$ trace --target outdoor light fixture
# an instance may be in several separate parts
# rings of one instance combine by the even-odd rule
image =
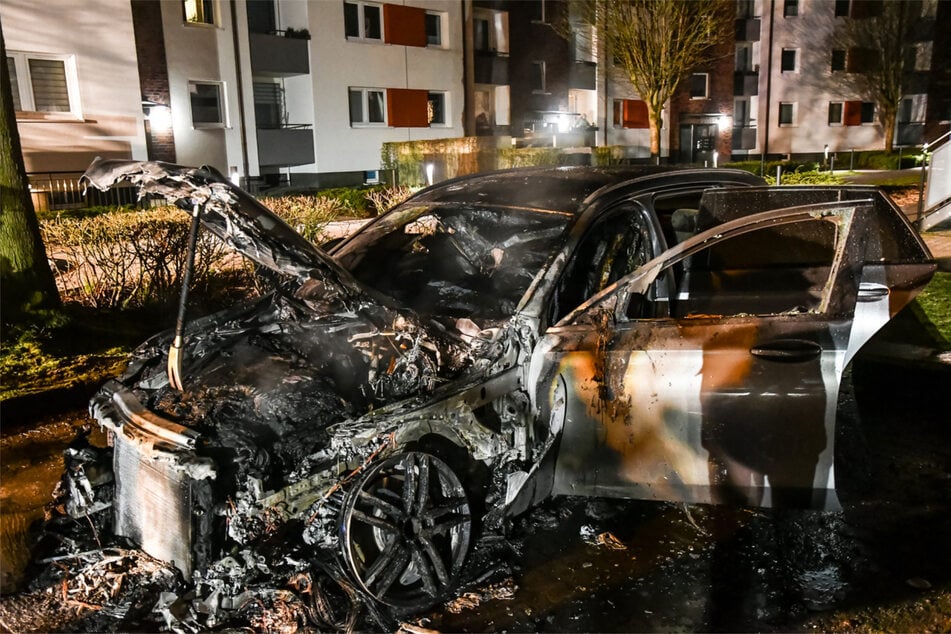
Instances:
[[[426,168],[427,184],[431,186],[434,182],[434,163],[427,163]]]
[[[145,114],[145,118],[149,121],[151,132],[156,133],[166,132],[172,129],[172,120],[170,108],[164,104],[143,99],[142,104]]]
[[[720,115],[717,121],[717,126],[719,131],[725,130],[729,128],[731,121],[730,117],[727,115]]]
[[[718,163],[718,151],[714,150],[712,154],[713,163],[713,167],[716,168]]]

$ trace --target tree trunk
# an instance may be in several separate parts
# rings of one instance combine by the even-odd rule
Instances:
[[[5,43],[0,31],[0,288],[0,308],[2,320],[7,323],[15,321],[25,313],[38,308],[52,308],[59,305],[59,297],[40,234],[39,227],[28,188],[13,104],[10,79],[6,61]]]
[[[656,107],[649,101],[647,102],[649,123],[650,145],[651,158],[660,157],[661,143],[661,132],[663,123],[662,114],[662,107]]]
[[[893,142],[895,134],[896,122],[896,113],[885,113],[882,120],[884,136],[884,148],[886,152],[891,153],[893,150]]]

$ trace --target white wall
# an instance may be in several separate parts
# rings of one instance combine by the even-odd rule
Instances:
[[[28,171],[66,170],[83,169],[96,154],[139,159],[146,159],[144,123],[132,25],[131,6],[128,0],[86,0],[81,3],[68,0],[1,0],[0,5],[0,20],[7,50],[74,56],[82,120],[21,120],[18,124]]]
[[[343,1],[308,3],[308,28],[312,36],[310,52],[313,89],[313,106],[315,113],[316,165],[293,168],[300,172],[335,172],[379,169],[383,142],[458,137],[463,136],[463,70],[461,4],[452,0],[432,0],[424,2],[417,0],[405,4],[448,13],[443,34],[445,49],[396,46],[373,42],[348,41],[345,36]],[[448,125],[443,127],[421,128],[350,127],[347,89],[351,87],[414,88],[449,92]]]

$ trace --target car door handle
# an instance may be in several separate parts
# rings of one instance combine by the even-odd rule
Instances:
[[[752,355],[767,360],[786,362],[794,362],[805,361],[817,358],[822,351],[821,346],[813,341],[801,339],[780,339],[753,347],[750,351]]]
[[[890,293],[890,289],[886,286],[875,283],[861,283],[858,290],[857,301],[862,302],[872,302],[888,296]]]

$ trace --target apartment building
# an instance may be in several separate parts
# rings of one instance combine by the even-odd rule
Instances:
[[[0,18],[6,49],[6,65],[11,78],[13,102],[27,171],[37,173],[82,171],[96,156],[146,159],[146,145],[130,5],[128,0],[92,0],[82,3],[50,2],[39,3],[17,0],[4,0],[0,5]]]
[[[293,182],[305,185],[351,184],[373,178],[380,165],[380,147],[386,142],[463,136],[463,69],[461,4],[455,0],[303,2],[293,0],[95,0],[88,2],[9,0],[0,4],[0,17],[9,52],[7,63],[18,89],[17,115],[28,171],[81,170],[97,155],[173,161],[190,165],[209,165],[252,188]]]
[[[769,155],[814,155],[829,152],[882,149],[884,131],[879,119],[878,106],[862,82],[863,73],[872,62],[875,52],[851,46],[848,32],[858,22],[867,21],[881,14],[882,2],[864,0],[739,0],[736,25],[732,146],[734,157]],[[894,140],[895,146],[913,146],[929,140],[923,136],[930,108],[934,127],[948,126],[947,97],[941,98],[940,82],[931,81],[943,74],[947,83],[947,69],[936,66],[933,52],[939,18],[947,26],[949,16],[947,2],[906,0],[920,19],[911,40],[906,42],[902,53],[905,57],[904,94],[899,111]],[[929,89],[935,105],[945,101],[944,112],[929,105]]]
[[[360,183],[375,178],[383,143],[485,135],[519,146],[618,146],[630,160],[650,157],[647,107],[596,35],[574,21],[575,32],[567,38],[559,31],[569,5],[559,0],[320,0],[91,0],[87,2],[4,0],[0,15],[28,172],[81,171],[96,155],[211,165],[252,189],[289,183],[321,186]],[[661,156],[673,162],[700,164],[740,159],[881,148],[884,142],[875,104],[857,83],[864,53],[848,46],[843,35],[850,22],[866,20],[880,4],[874,0],[737,0],[732,36],[687,77],[663,113]],[[946,132],[951,115],[950,2],[907,0],[920,8],[924,26],[907,46],[909,71],[895,139],[899,145],[914,145]]]

